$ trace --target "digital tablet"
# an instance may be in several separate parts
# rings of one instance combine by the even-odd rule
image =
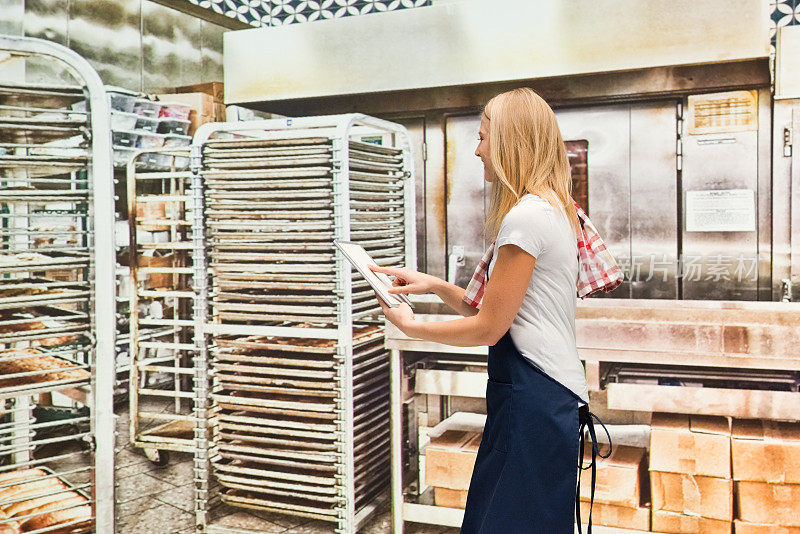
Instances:
[[[369,265],[378,265],[363,247],[357,243],[334,240],[334,245],[342,252],[345,257],[364,278],[386,304],[390,307],[398,307],[401,303],[405,303],[414,308],[409,300],[405,295],[388,293],[388,291],[392,286],[392,281],[386,274],[380,273],[376,273],[369,269]]]

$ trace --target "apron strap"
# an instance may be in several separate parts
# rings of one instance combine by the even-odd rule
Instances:
[[[592,534],[592,512],[595,493],[596,477],[596,469],[597,457],[603,458],[607,458],[611,455],[612,447],[610,435],[607,429],[603,423],[596,415],[589,411],[588,404],[582,404],[579,409],[579,467],[575,505],[576,517],[578,528],[578,532],[582,534],[582,526],[580,508],[580,486],[581,474],[583,470],[591,469],[591,484],[590,507],[588,521],[587,534]],[[601,454],[598,447],[594,423],[595,419],[603,429],[608,437],[609,449],[605,455]],[[585,430],[588,429],[591,440],[592,456],[590,464],[584,468],[583,462],[585,446]]]

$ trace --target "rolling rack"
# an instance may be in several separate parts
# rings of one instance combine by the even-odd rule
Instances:
[[[413,164],[407,135],[403,126],[357,114],[203,125],[197,132],[192,146],[194,267],[196,292],[195,412],[197,416],[195,466],[197,527],[202,532],[235,533],[257,532],[225,520],[225,515],[248,508],[330,521],[336,532],[353,533],[389,493],[389,361],[380,309],[371,290],[333,246],[333,239],[357,241],[382,265],[415,265]]]
[[[130,348],[131,360],[129,398],[130,438],[133,445],[144,450],[146,456],[157,465],[166,465],[169,460],[168,451],[194,453],[194,429],[192,381],[193,374],[194,330],[190,218],[192,205],[190,192],[189,147],[181,149],[167,148],[136,152],[127,165],[128,211],[129,215],[130,317]],[[140,242],[139,235],[147,235],[148,230],[168,235],[165,241]]]
[[[74,78],[76,85],[0,83],[0,329],[0,508],[5,512],[0,523],[5,532],[16,524],[25,532],[51,532],[67,528],[72,532],[114,532],[114,435],[113,392],[115,380],[115,305],[114,210],[108,97],[97,74],[84,59],[65,47],[37,39],[0,36],[0,50],[7,73],[18,72],[23,80],[26,61],[55,61]],[[87,101],[90,112],[73,110],[70,105]],[[55,398],[63,405],[60,418],[53,415]]]

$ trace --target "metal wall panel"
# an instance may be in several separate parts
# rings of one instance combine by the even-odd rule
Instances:
[[[671,65],[686,65],[767,57],[769,53],[766,1],[736,0],[705,2],[678,0],[660,3],[656,17],[637,0],[583,0],[566,3],[546,0],[475,0],[418,9],[408,9],[362,17],[349,17],[317,24],[293,24],[288,26],[226,32],[225,80],[229,103],[262,102],[288,99],[473,84]],[[698,46],[697,36],[702,34],[702,46]]]
[[[797,147],[792,146],[791,192],[791,275],[793,284],[792,288],[796,293],[800,293],[800,153]],[[796,101],[792,116],[793,132],[800,132],[800,101]],[[793,300],[800,300],[800,294],[798,294]]]
[[[678,295],[677,268],[678,252],[678,204],[676,151],[677,129],[677,100],[659,103],[638,104],[630,106],[630,174],[631,266],[636,278],[631,283],[631,297],[636,298],[661,299],[676,299]]]
[[[684,210],[684,219],[682,227],[683,258],[682,275],[683,299],[723,300],[758,300],[757,288],[758,284],[758,231],[709,232],[686,231],[686,195],[689,191],[746,189],[754,191],[758,205],[758,156],[759,138],[758,131],[749,131],[696,135],[688,135],[688,120],[683,133],[683,159],[682,182]],[[756,212],[756,222],[760,218]]]
[[[201,50],[202,63],[200,80],[201,82],[220,81],[224,80],[223,67],[223,34],[227,29],[206,21],[201,21],[201,41],[202,45]]]
[[[426,245],[427,261],[426,272],[435,276],[442,278],[446,277],[447,236],[447,211],[445,165],[446,157],[445,134],[445,116],[440,113],[436,113],[426,116],[426,138],[427,150],[425,196],[426,200]]]
[[[25,0],[0,0],[0,34],[19,36],[24,35],[24,22]]]
[[[98,72],[105,84],[141,91],[141,0],[74,0],[70,3],[69,22],[69,46],[87,59]]]
[[[417,264],[416,269],[422,272],[427,272],[426,239],[426,206],[425,189],[426,185],[425,174],[426,152],[425,135],[425,121],[423,117],[393,120],[398,123],[403,125],[407,128],[411,144],[414,165],[415,181],[417,248]]]
[[[47,0],[24,0],[24,16],[23,31],[25,36],[40,38],[55,42],[64,45],[68,45],[69,1],[63,1],[54,2]],[[25,68],[27,81],[35,83],[45,83],[58,80],[68,83],[74,83],[73,78],[63,70],[63,66],[50,60],[30,58],[26,62]]]
[[[486,246],[483,229],[486,218],[485,192],[486,183],[483,177],[483,165],[480,159],[474,155],[478,142],[478,130],[480,126],[480,116],[476,114],[457,116],[449,116],[446,120],[446,169],[447,234],[446,232],[448,278],[455,271],[455,278],[448,281],[465,288],[468,283],[485,250]],[[463,260],[456,262],[457,247],[464,247]]]
[[[757,233],[758,277],[757,300],[765,301],[778,300],[779,296],[773,299],[771,263],[772,253],[772,162],[770,156],[772,137],[772,98],[769,88],[758,90],[758,142],[757,155],[758,159],[757,214]]]
[[[630,107],[623,106],[605,106],[555,110],[563,140],[588,140],[588,159],[589,215],[612,253],[626,272],[630,272],[632,255],[631,246],[631,178],[630,171],[631,149],[630,142],[631,136]],[[631,298],[631,280],[627,277],[615,291],[598,295],[602,297]]]
[[[201,83],[203,68],[203,56],[201,48],[203,29],[201,20],[188,17],[182,13],[151,2],[145,2],[142,7],[142,40],[143,88],[144,92],[164,92],[173,87]]]
[[[792,183],[793,153],[798,150],[786,142],[785,134],[792,131],[793,112],[800,114],[800,100],[775,100],[774,105],[774,126],[772,139],[773,143],[772,180],[772,300],[781,300],[783,296],[783,281],[791,278],[792,217],[792,194],[795,187],[800,188],[800,180],[796,185]],[[798,240],[800,240],[800,225],[793,228]]]

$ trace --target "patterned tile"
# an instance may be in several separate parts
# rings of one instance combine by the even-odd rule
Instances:
[[[431,5],[431,0],[188,0],[194,4],[256,27],[267,26],[277,26],[351,16]]]

